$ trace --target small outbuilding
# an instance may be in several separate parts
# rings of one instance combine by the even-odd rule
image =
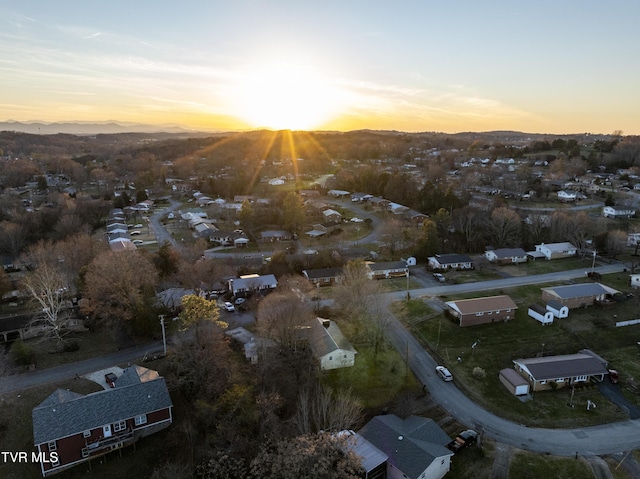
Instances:
[[[518,396],[524,396],[529,394],[529,383],[516,371],[512,368],[504,368],[499,373],[499,380],[513,395]]]
[[[547,311],[551,311],[555,318],[561,319],[563,318],[567,318],[569,314],[569,308],[558,301],[552,300],[547,302],[546,307]]]
[[[528,311],[528,315],[534,319],[538,321],[543,325],[552,324],[554,320],[554,316],[553,312],[547,310],[546,308],[536,304],[534,304],[529,306]]]

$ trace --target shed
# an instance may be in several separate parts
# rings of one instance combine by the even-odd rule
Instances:
[[[534,304],[528,307],[528,315],[533,318],[540,322],[544,325],[548,324],[552,324],[554,320],[554,313],[541,306],[536,304]]]
[[[519,374],[512,368],[504,368],[499,373],[499,380],[512,394],[516,396],[520,396],[529,394],[529,383]]]
[[[563,318],[567,318],[569,314],[569,308],[558,301],[552,300],[547,302],[546,307],[547,310],[553,313],[554,317],[559,319]]]

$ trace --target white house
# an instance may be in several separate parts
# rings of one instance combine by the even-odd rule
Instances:
[[[554,320],[554,316],[553,312],[549,311],[545,308],[536,304],[534,304],[528,307],[528,315],[534,319],[538,320],[542,325],[552,324]]]
[[[543,243],[539,245],[535,245],[536,251],[543,254],[547,260],[549,260],[575,256],[577,253],[577,249],[574,245],[569,242],[564,242],[562,243],[555,243],[547,244]]]
[[[229,289],[233,295],[237,295],[239,293],[244,293],[258,291],[267,291],[275,289],[278,284],[277,280],[273,274],[262,275],[254,274],[245,275],[229,280]]]
[[[639,288],[640,286],[640,274],[636,273],[630,275],[630,285],[634,288]]]
[[[438,254],[433,257],[428,257],[428,267],[433,270],[469,269],[473,269],[473,261],[468,255],[452,253],[453,254]]]
[[[635,247],[639,242],[640,244],[640,233],[628,233],[627,240],[627,246],[630,247]]]
[[[324,220],[328,222],[340,222],[342,218],[342,216],[338,211],[331,209],[327,209],[322,212]]]
[[[270,179],[268,182],[269,185],[274,186],[282,185],[285,183],[283,179],[279,178],[272,178],[274,179]]]
[[[618,208],[610,206],[605,206],[602,213],[604,217],[615,218],[630,218],[635,216],[637,210],[633,209]]]
[[[334,321],[321,318],[315,318],[318,320],[312,322],[310,334],[310,345],[314,355],[320,363],[321,370],[328,370],[348,367],[352,367],[355,363],[355,357],[357,352],[341,331]]]
[[[559,191],[558,190],[557,197],[558,195],[558,200],[562,202],[572,202],[576,201],[577,197],[577,193],[573,191],[563,190]]]
[[[501,264],[508,264],[527,263],[527,253],[521,248],[500,248],[502,249],[490,250],[485,251],[484,255],[489,261]]]

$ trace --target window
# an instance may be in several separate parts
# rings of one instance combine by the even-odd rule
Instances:
[[[587,380],[587,376],[585,375],[581,375],[583,376],[577,376],[575,379],[575,381],[585,381]]]
[[[146,414],[144,414],[135,417],[134,422],[136,426],[139,426],[147,423],[147,418]]]
[[[85,437],[86,438],[91,436],[91,431],[89,430],[85,430],[83,433],[83,437]]]
[[[50,458],[52,459],[51,464],[52,467],[58,467],[60,465],[59,458],[60,457],[56,457],[54,461],[53,459],[55,458]]]
[[[483,316],[484,314],[484,312],[480,312],[476,313],[476,316]]]
[[[114,432],[118,432],[122,431],[126,429],[126,421],[120,421],[118,422],[113,424],[113,430]]]
[[[52,441],[48,442],[48,450],[51,451],[56,451],[57,449],[57,445],[56,441]]]
[[[89,455],[89,450],[85,448],[85,449],[82,450],[82,456],[83,458],[87,458]]]
[[[329,361],[332,361],[332,356],[329,356]]]

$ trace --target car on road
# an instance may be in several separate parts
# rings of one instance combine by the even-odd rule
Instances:
[[[135,239],[131,242],[136,245],[140,245],[144,243],[144,241],[139,239]]]
[[[363,223],[364,221],[364,220],[360,218],[354,217],[353,219],[352,217],[350,221],[356,223]]]
[[[240,305],[244,303],[245,303],[246,299],[241,297],[239,298],[237,298],[234,302],[235,305]]]
[[[142,233],[138,230],[133,230],[135,231],[131,231],[129,234],[132,236],[136,235],[140,235]]]
[[[143,228],[143,224],[137,223],[139,224],[135,224],[134,227],[134,228],[139,229]]]
[[[468,447],[476,443],[477,441],[477,432],[471,429],[469,429],[462,432],[452,441],[447,445],[447,448],[455,452]]]
[[[440,273],[433,273],[433,278],[442,283],[443,283],[446,281],[445,277]]]
[[[437,373],[444,381],[448,382],[453,380],[453,377],[449,370],[445,367],[440,365],[435,368]]]
[[[117,376],[113,373],[112,372],[105,374],[105,382],[112,388],[116,387],[115,386],[115,381],[117,380]]]
[[[225,310],[231,312],[235,311],[235,308],[233,304],[229,302],[225,302],[223,306]]]

